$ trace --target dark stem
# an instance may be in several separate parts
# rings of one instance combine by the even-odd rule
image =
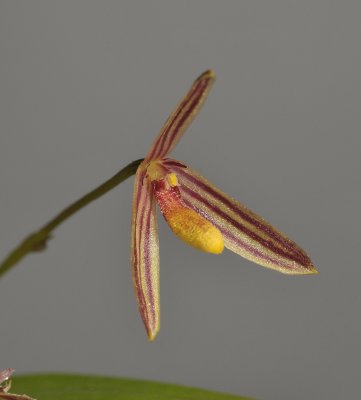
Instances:
[[[88,204],[102,196],[106,193],[114,188],[129,177],[134,175],[139,165],[144,159],[139,159],[129,164],[108,180],[84,196],[67,207],[41,228],[23,240],[18,247],[15,248],[0,265],[0,278],[20,261],[24,256],[31,252],[41,251],[46,249],[47,242],[51,237],[51,232],[62,223]]]

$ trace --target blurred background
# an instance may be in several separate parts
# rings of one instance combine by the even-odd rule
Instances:
[[[217,186],[253,209],[306,249],[320,272],[318,276],[289,277],[259,267],[226,250],[220,257],[201,253],[180,242],[160,219],[161,295],[162,327],[156,342],[148,343],[134,298],[130,269],[130,223],[133,178],[129,180],[58,228],[45,253],[29,256],[0,281],[1,325],[1,368],[14,367],[20,373],[59,371],[103,374],[167,381],[272,400],[358,398],[360,391],[361,349],[360,239],[361,229],[360,205],[361,47],[361,1],[172,1],[0,1],[0,254],[2,259],[24,236],[38,228],[64,207],[102,182],[129,162],[144,155],[170,112],[200,73],[212,67],[218,79],[203,110],[172,154],[202,173]]]

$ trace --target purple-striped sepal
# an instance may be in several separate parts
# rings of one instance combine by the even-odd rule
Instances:
[[[175,160],[167,159],[162,161],[163,165],[177,176],[179,187],[183,202],[189,207],[206,218],[219,229],[223,236],[225,247],[234,252],[262,266],[273,269],[286,274],[313,274],[318,272],[303,249],[272,226],[259,216],[237,201],[225,194],[196,172],[183,164]]]
[[[191,88],[183,99],[179,103],[173,112],[169,117],[165,124],[151,146],[145,159],[146,162],[163,158],[171,152],[195,117],[199,112],[206,99],[215,79],[215,75],[213,71],[207,70],[195,80]]]
[[[154,340],[160,328],[159,282],[159,251],[158,234],[155,205],[155,200],[150,182],[146,177],[146,169],[142,163],[136,172],[133,196],[131,255],[132,276],[140,313],[147,332],[148,338]]]

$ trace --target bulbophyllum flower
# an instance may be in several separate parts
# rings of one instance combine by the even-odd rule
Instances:
[[[132,274],[141,316],[150,340],[155,339],[160,327],[159,278],[159,249],[156,213],[156,202],[172,231],[181,239],[193,247],[203,251],[218,254],[222,253],[224,247],[260,265],[287,274],[310,274],[318,273],[304,250],[252,211],[217,188],[199,174],[181,162],[167,158],[187,128],[199,111],[205,100],[216,77],[212,71],[206,71],[196,80],[187,94],[181,101],[168,119],[153,143],[147,155],[136,171],[133,200],[131,254]]]
[[[14,369],[9,368],[2,371],[0,371],[0,399],[9,400],[35,400],[30,397],[26,395],[22,395],[12,394],[7,391],[9,391],[11,386],[11,381],[10,383],[9,379],[14,372]]]

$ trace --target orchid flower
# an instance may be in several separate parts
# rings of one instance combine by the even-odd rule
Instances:
[[[26,395],[20,395],[8,393],[10,389],[11,385],[11,383],[9,379],[14,372],[14,369],[9,368],[2,371],[0,371],[0,399],[9,400],[35,400]]]
[[[310,259],[300,247],[256,214],[218,189],[198,173],[179,161],[167,158],[202,106],[215,79],[213,71],[206,71],[194,82],[191,88],[167,120],[136,172],[133,199],[131,253],[132,275],[140,313],[149,339],[154,340],[160,328],[159,275],[159,248],[156,209],[156,202],[172,231],[181,239],[193,247],[206,252],[217,254],[221,253],[225,247],[247,259],[265,267],[287,274],[312,274],[317,272]]]

